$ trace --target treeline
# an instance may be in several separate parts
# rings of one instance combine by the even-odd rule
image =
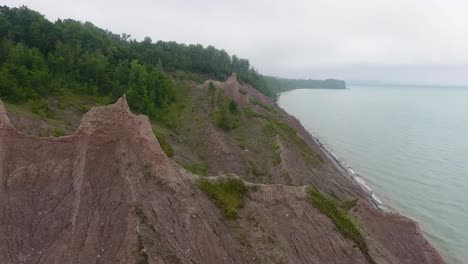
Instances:
[[[274,77],[268,76],[264,76],[263,81],[269,89],[275,94],[277,94],[284,91],[301,88],[318,89],[346,89],[346,85],[345,81],[341,80],[331,79],[322,80],[302,79],[291,79]]]
[[[0,95],[3,99],[13,102],[33,100],[68,91],[93,95],[119,97],[125,92],[132,108],[156,118],[159,109],[172,102],[175,98],[172,83],[164,72],[178,70],[207,74],[219,80],[225,80],[232,72],[236,72],[240,80],[250,84],[267,96],[274,96],[288,87],[303,87],[292,80],[261,76],[251,65],[248,60],[229,55],[226,51],[217,49],[212,46],[188,45],[161,41],[153,42],[148,36],[142,41],[136,41],[127,34],[116,34],[95,26],[89,22],[84,23],[69,19],[50,22],[43,15],[26,7],[14,8],[0,5]]]
[[[159,41],[155,43],[148,37],[140,42],[133,39],[128,34],[115,34],[97,27],[88,21],[84,23],[69,19],[50,22],[43,15],[26,7],[12,8],[0,5],[0,96],[5,100],[12,102],[35,100],[43,97],[70,91],[92,95],[119,97],[125,92],[132,107],[153,117],[157,115],[158,109],[170,103],[174,98],[174,89],[170,80],[166,75],[167,71],[180,70],[209,74],[220,80],[226,79],[229,74],[236,72],[241,80],[254,85],[262,78],[250,65],[248,60],[229,55],[226,51],[216,49],[212,46],[190,45]],[[268,95],[273,95],[264,86],[262,92]]]

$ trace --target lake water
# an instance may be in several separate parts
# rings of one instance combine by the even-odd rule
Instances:
[[[283,93],[279,99],[279,105],[292,115],[296,116],[307,129],[338,156],[364,178],[385,205],[419,222],[426,236],[443,256],[447,263],[468,263],[468,88],[452,87],[435,88],[392,86],[351,86],[345,90],[298,89]]]

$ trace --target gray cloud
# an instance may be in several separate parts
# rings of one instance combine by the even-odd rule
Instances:
[[[103,0],[3,0],[4,4],[11,6],[25,5],[46,15],[49,19],[70,18],[91,22],[116,33],[127,33],[140,40],[149,35],[154,40],[172,40],[185,43],[211,44],[250,60],[262,73],[290,77],[304,77],[319,78],[334,77],[348,79],[376,79],[399,82],[444,83],[468,84],[468,40],[467,0],[363,0],[349,1],[327,0],[302,1],[298,0],[280,1],[250,1],[246,0],[230,1],[209,0],[189,1],[175,0],[167,1],[135,0],[131,1]]]

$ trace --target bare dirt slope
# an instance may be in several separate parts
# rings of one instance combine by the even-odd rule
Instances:
[[[85,114],[78,129],[73,135],[56,138],[40,138],[22,134],[10,123],[6,111],[0,101],[0,238],[0,263],[241,263],[370,263],[368,259],[352,240],[344,237],[329,218],[308,201],[306,187],[299,184],[302,180],[308,184],[303,175],[298,176],[293,185],[277,184],[251,184],[243,205],[236,220],[226,220],[213,201],[197,187],[198,176],[188,172],[164,154],[154,134],[147,116],[131,114],[125,99],[121,98],[117,103],[103,107],[95,107]],[[362,223],[371,258],[378,263],[442,263],[440,256],[425,240],[414,222],[395,214],[386,214],[372,207],[360,190],[325,162],[315,168],[314,178],[319,177],[320,171],[331,180],[311,179],[324,191],[331,189],[342,195],[361,197],[352,214]],[[231,79],[232,83],[247,90],[247,96],[257,96],[251,88]],[[290,162],[286,159],[280,165],[286,171]],[[312,144],[301,131],[297,132],[308,144]],[[293,171],[289,177],[295,177]]]

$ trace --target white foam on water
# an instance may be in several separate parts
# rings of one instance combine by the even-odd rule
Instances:
[[[353,176],[354,181],[358,183],[368,194],[372,194],[373,196],[373,191],[366,183],[361,177],[357,176]]]
[[[371,196],[375,201],[376,202],[380,205],[383,205],[382,201],[373,193]]]

